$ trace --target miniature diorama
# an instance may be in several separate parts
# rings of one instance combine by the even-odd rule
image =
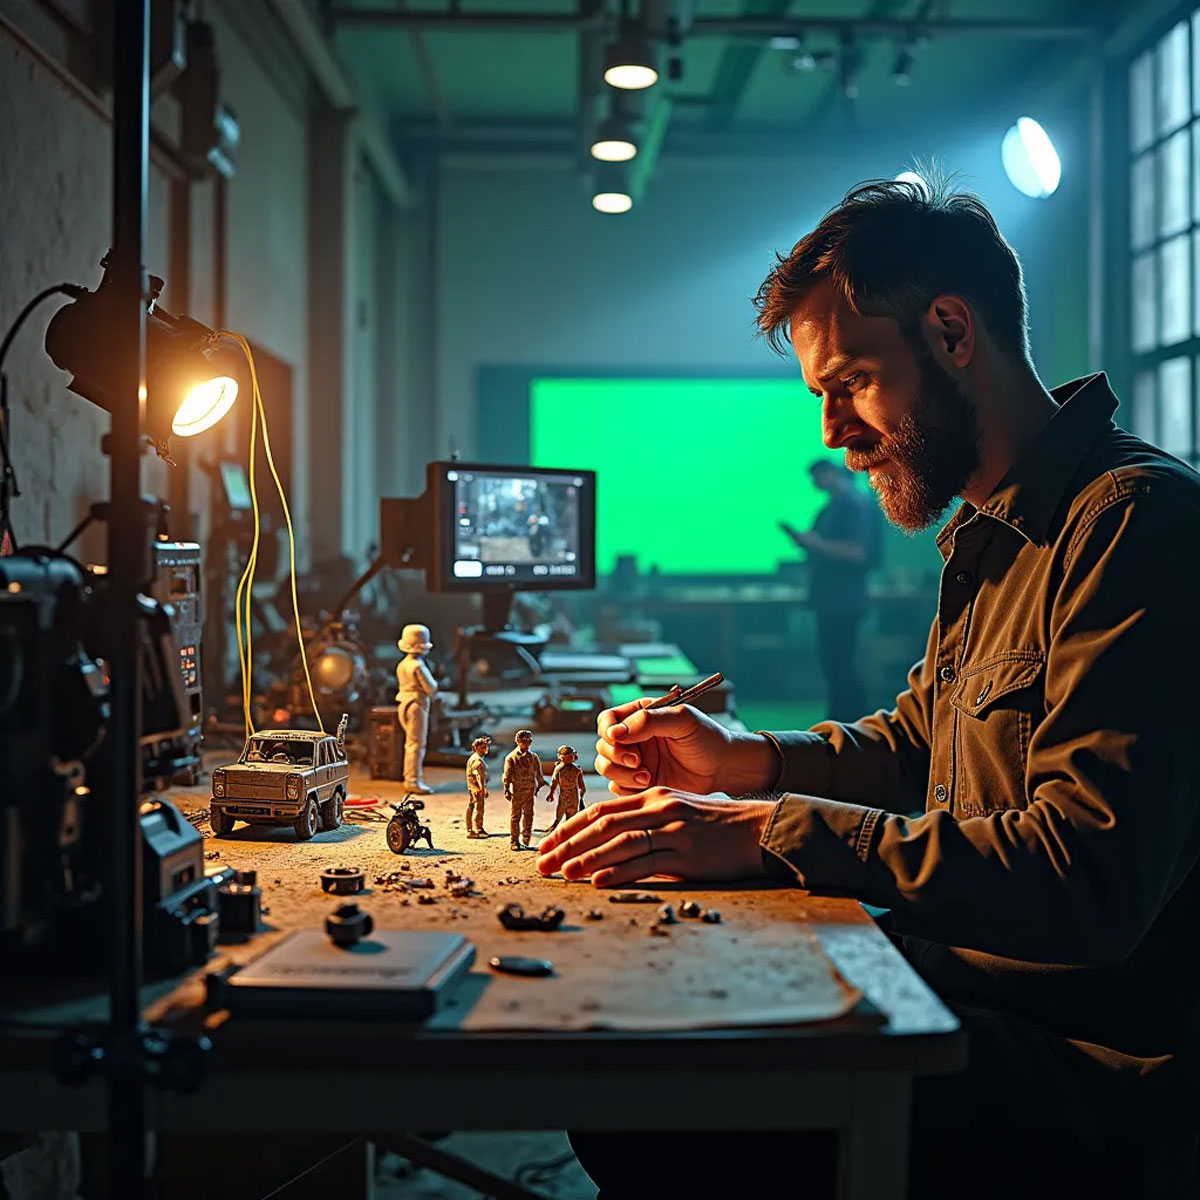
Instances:
[[[231,765],[213,770],[210,806],[210,826],[215,836],[230,834],[238,819],[252,824],[293,825],[298,839],[309,840],[319,831],[337,829],[342,823],[349,778],[345,739],[348,716],[343,713],[336,737],[319,731],[283,729],[257,731],[246,741],[241,757]]]
[[[488,777],[486,758],[491,746],[491,738],[485,734],[474,739],[472,746],[472,753],[467,762],[466,769],[466,780],[469,799],[466,812],[466,822],[467,836],[474,839],[489,837],[483,826]]]
[[[534,800],[538,791],[545,786],[540,759],[532,750],[532,731],[520,728],[515,735],[516,748],[506,756],[502,776],[504,794],[510,805],[510,843],[512,849],[529,848],[532,834]]]
[[[401,854],[418,841],[423,838],[429,848],[433,849],[430,826],[419,819],[418,812],[424,809],[424,801],[407,797],[394,807],[393,815],[388,822],[385,833],[388,848],[394,853]]]
[[[556,827],[560,821],[575,815],[581,807],[586,791],[584,772],[577,764],[578,755],[575,749],[568,745],[561,745],[557,752],[557,764],[552,775],[547,800],[553,801],[557,789],[558,805],[550,831]]]
[[[396,697],[398,718],[405,735],[404,764],[404,782],[407,791],[423,795],[432,793],[433,789],[424,782],[423,774],[424,760],[429,730],[429,718],[432,698],[437,689],[437,683],[426,662],[426,657],[432,649],[431,635],[427,625],[409,624],[404,627],[397,647],[405,656],[396,667],[397,687]]]

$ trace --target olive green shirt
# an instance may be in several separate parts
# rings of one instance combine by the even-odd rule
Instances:
[[[1178,1052],[1200,997],[1193,966],[1200,904],[1200,697],[1200,475],[1111,423],[1116,401],[1102,373],[1053,391],[1060,408],[982,508],[964,504],[936,539],[945,563],[925,658],[913,668],[894,708],[850,724],[825,723],[810,731],[773,734],[782,756],[778,802],[762,842],[767,866],[811,889],[841,892],[887,908],[917,968],[945,997],[1017,1012],[1060,1035],[1143,1058]]]

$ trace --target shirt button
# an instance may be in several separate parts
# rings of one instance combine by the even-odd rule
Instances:
[[[965,571],[960,571],[955,576],[955,582],[961,586],[968,586],[972,581],[972,577],[970,573]]]
[[[939,668],[939,678],[945,683],[952,683],[956,678],[956,674],[955,669],[951,666],[947,665]]]
[[[937,784],[934,790],[934,795],[935,801],[939,804],[943,804],[947,801],[948,793],[947,788],[941,784]]]

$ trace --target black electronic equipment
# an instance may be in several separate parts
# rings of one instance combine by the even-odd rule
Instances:
[[[60,917],[77,914],[100,898],[112,808],[110,747],[105,740],[110,718],[107,667],[109,629],[105,604],[106,575],[87,571],[67,556],[33,549],[0,558],[0,761],[6,766],[0,795],[0,940],[24,945],[42,942]],[[146,773],[143,784],[148,790],[175,769],[154,749],[185,735],[190,717],[169,613],[145,594],[138,599],[137,652],[141,661],[141,744]]]
[[[381,557],[386,565],[424,568],[430,592],[478,592],[509,597],[514,590],[588,590],[595,587],[595,528],[596,476],[594,471],[439,461],[426,464],[426,492],[416,500],[385,498],[381,501]]]
[[[187,709],[187,727],[179,737],[167,739],[152,750],[164,761],[157,768],[144,766],[144,770],[158,779],[173,780],[182,777],[189,783],[198,783],[201,761],[203,706],[201,648],[203,626],[201,549],[195,542],[153,542],[155,573],[152,595],[168,613],[179,654],[179,666]]]

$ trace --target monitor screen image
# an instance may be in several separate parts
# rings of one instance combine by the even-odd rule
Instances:
[[[591,587],[594,583],[594,513],[595,477],[591,471],[553,470],[446,463],[441,465],[442,586],[453,588],[478,588],[493,585],[519,588]]]

